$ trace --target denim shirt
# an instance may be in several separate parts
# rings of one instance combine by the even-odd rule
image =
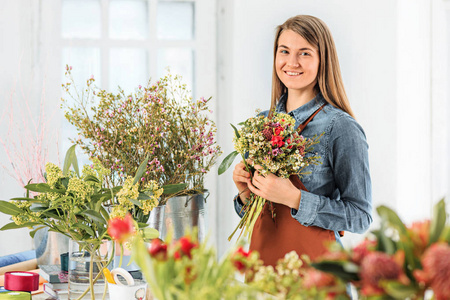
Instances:
[[[321,164],[306,167],[304,171],[312,173],[303,176],[301,180],[308,191],[301,191],[300,203],[298,209],[291,209],[291,216],[305,226],[315,226],[334,231],[339,241],[338,231],[347,231],[357,233],[365,233],[372,221],[371,181],[369,172],[368,147],[363,129],[351,116],[340,109],[327,104],[303,130],[302,135],[307,138],[311,138],[317,135],[324,134],[320,139],[320,143],[314,146],[314,150],[321,158]],[[316,111],[322,105],[327,103],[320,92],[314,99],[289,113],[295,119],[297,127]],[[286,113],[287,94],[280,98],[276,108],[277,112]],[[243,204],[237,196],[234,202],[236,212],[242,217],[241,209]],[[263,112],[267,117],[268,111]]]

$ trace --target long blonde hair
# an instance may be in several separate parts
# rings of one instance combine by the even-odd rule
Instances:
[[[320,60],[317,78],[317,83],[315,87],[316,92],[321,92],[325,100],[330,104],[346,112],[353,117],[354,115],[349,103],[344,87],[335,45],[330,31],[325,23],[321,20],[315,17],[307,15],[299,15],[289,19],[284,23],[277,27],[274,45],[274,54],[272,84],[271,111],[275,107],[282,94],[287,93],[287,88],[281,81],[277,75],[275,63],[278,45],[278,41],[281,34],[284,30],[291,30],[303,37],[309,44],[316,47],[319,53]]]

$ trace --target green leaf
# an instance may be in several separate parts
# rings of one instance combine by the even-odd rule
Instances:
[[[147,227],[150,225],[148,223],[144,223],[138,222],[138,228],[141,228],[139,229]]]
[[[388,222],[389,224],[397,229],[401,235],[405,235],[407,234],[407,230],[405,225],[404,224],[395,212],[391,209],[385,206],[378,206],[377,211],[379,215],[383,220]]]
[[[83,230],[91,236],[95,236],[95,234],[93,230],[88,226],[82,223],[76,223],[72,225],[74,226],[72,227],[78,228]]]
[[[353,266],[344,267],[346,266],[344,265],[349,263],[348,262],[328,261],[322,261],[320,262],[310,264],[315,268],[322,271],[330,273],[338,277],[347,282],[350,281],[355,281],[359,280],[358,272],[350,271],[346,271],[354,269]]]
[[[40,201],[33,198],[23,197],[15,197],[17,198],[12,198],[9,200],[22,201],[27,201],[31,202],[36,201]]]
[[[40,226],[38,227],[33,230],[29,232],[29,235],[32,237],[30,238],[34,238],[34,237],[38,230],[45,228],[47,226]]]
[[[93,182],[100,183],[100,180],[96,177],[92,175],[87,175],[84,177],[84,181],[89,182]]]
[[[55,193],[61,193],[59,194],[65,193],[65,190],[61,189],[52,189],[48,184],[44,183],[39,183],[35,184],[27,184],[25,187],[27,190],[35,192],[44,193],[52,192]]]
[[[235,158],[239,153],[237,151],[233,151],[223,160],[218,169],[218,175],[220,175],[224,173],[232,164]]]
[[[142,206],[141,202],[137,201],[139,200],[133,199],[129,199],[129,201],[133,203],[135,205],[141,208],[142,208]]]
[[[382,285],[385,289],[388,294],[396,299],[410,299],[410,297],[414,296],[419,290],[419,288],[412,285],[407,286],[395,281],[388,281],[390,282],[381,283]]]
[[[159,237],[159,231],[153,228],[148,227],[141,230],[143,234],[145,239],[154,239]]]
[[[446,221],[446,205],[444,199],[441,199],[434,207],[434,212],[432,220],[431,219],[430,234],[429,245],[430,245],[438,241],[441,235],[444,230]]]
[[[79,172],[78,163],[76,155],[75,150],[76,145],[73,145],[67,150],[64,161],[63,171],[63,175],[66,176],[67,176],[71,165],[73,165],[73,167],[77,175],[79,176]]]
[[[106,221],[109,221],[109,214],[103,206],[101,207],[100,208],[100,212]]]
[[[48,207],[39,205],[35,205],[35,206],[30,207],[30,211],[35,212],[39,212],[44,211],[48,209]]]
[[[240,138],[240,135],[237,129],[234,125],[230,123],[230,124],[234,130],[235,134],[236,137],[239,138]]]
[[[187,183],[180,183],[178,184],[171,184],[162,186],[163,190],[163,194],[167,195],[170,194],[174,194],[184,190],[187,186]]]
[[[139,182],[140,179],[144,173],[146,171],[149,158],[147,157],[140,165],[137,171],[133,181],[133,185]]]
[[[140,192],[138,198],[138,200],[147,200],[151,199],[151,197],[144,193]]]
[[[8,202],[9,201],[0,200],[0,212],[5,213],[5,214],[15,216],[19,214],[24,212],[24,210],[23,210],[12,203]]]
[[[92,210],[88,210],[84,211],[80,214],[86,216],[102,224],[106,225],[107,223],[103,217],[99,212]]]
[[[13,222],[12,222],[5,225],[1,228],[0,227],[0,231],[14,229],[22,228],[26,227],[30,227],[35,225],[39,223],[30,222],[19,225],[18,225]]]

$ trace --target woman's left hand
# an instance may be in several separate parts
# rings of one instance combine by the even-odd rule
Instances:
[[[289,179],[278,177],[273,174],[269,173],[266,177],[262,176],[259,170],[263,168],[257,164],[255,167],[256,171],[254,173],[253,178],[247,180],[247,185],[251,192],[265,199],[273,202],[282,204],[295,209],[298,209],[299,207],[301,195],[301,191],[295,187]]]

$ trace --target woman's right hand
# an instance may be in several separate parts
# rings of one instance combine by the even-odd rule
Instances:
[[[247,184],[248,180],[251,176],[251,174],[250,173],[246,171],[245,163],[242,161],[236,165],[233,172],[233,180],[239,192],[240,199],[244,204],[250,197],[250,191],[248,188]]]

